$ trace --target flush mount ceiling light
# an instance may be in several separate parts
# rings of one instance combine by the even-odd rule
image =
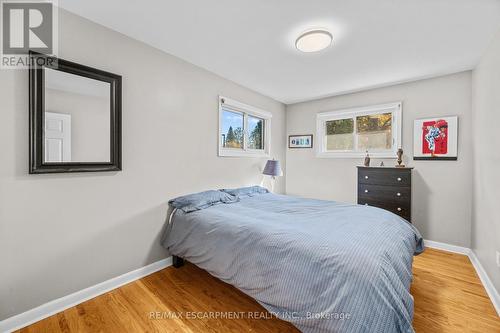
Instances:
[[[330,46],[332,42],[333,38],[332,34],[328,31],[319,29],[314,30],[306,31],[299,36],[296,41],[295,45],[298,50],[308,53],[320,51]]]

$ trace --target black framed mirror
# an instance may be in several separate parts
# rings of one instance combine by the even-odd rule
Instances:
[[[76,172],[117,171],[122,170],[121,147],[121,76],[61,59],[47,56],[36,52],[30,52],[29,86],[30,92],[30,157],[29,174]]]

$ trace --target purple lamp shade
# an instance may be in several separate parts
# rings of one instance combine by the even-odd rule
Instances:
[[[263,173],[265,175],[273,176],[274,177],[278,176],[282,176],[282,172],[280,164],[281,163],[277,160],[268,160],[265,166]]]

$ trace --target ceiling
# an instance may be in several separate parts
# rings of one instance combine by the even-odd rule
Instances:
[[[451,73],[474,68],[500,26],[500,0],[211,0],[58,0],[61,7],[169,53],[286,104]],[[301,53],[295,49],[294,42],[300,33],[311,28],[326,28],[334,35],[334,45],[325,50],[314,54]]]

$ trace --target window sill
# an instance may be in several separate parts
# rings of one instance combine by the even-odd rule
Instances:
[[[223,149],[219,149],[218,157],[242,157],[259,158],[270,157],[269,153],[265,151],[241,150]]]
[[[355,159],[364,158],[366,155],[366,153],[360,152],[317,152],[316,156],[319,158],[341,158],[348,159],[350,158]],[[392,159],[397,158],[397,152],[383,152],[375,153],[369,153],[370,158],[383,159]]]

